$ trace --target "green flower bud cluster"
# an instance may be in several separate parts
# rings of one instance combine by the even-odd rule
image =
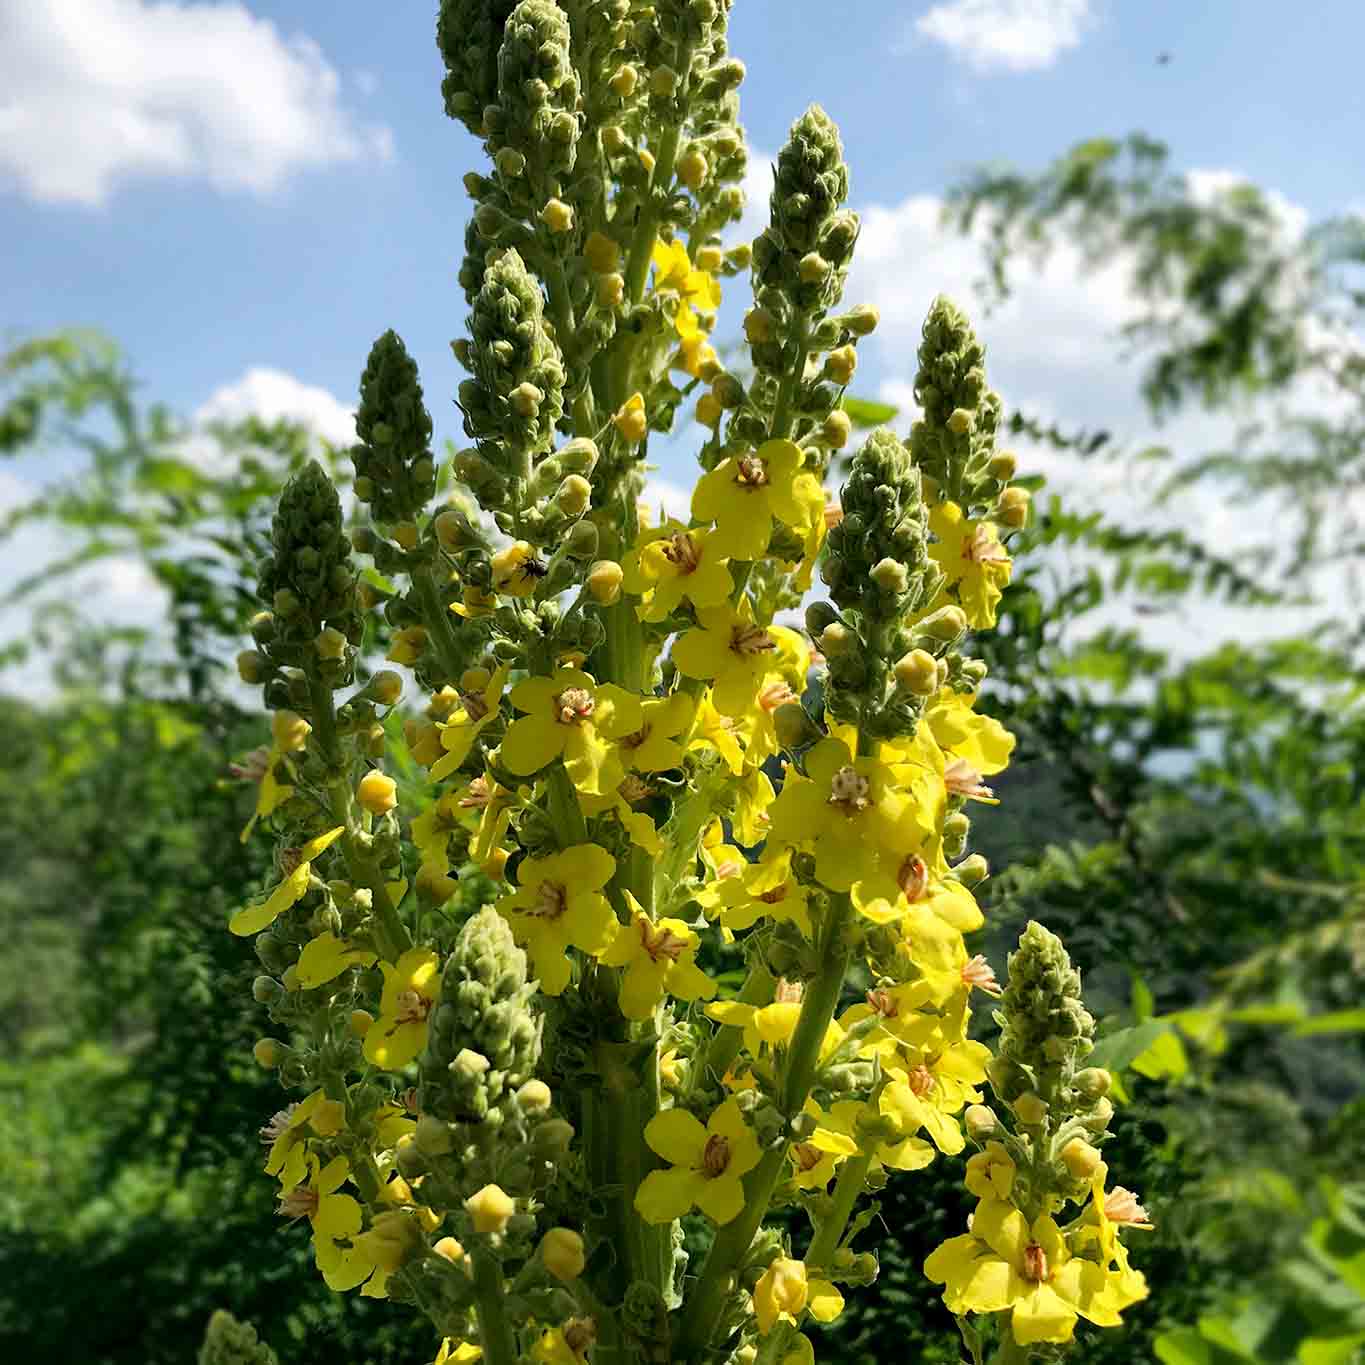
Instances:
[[[992,469],[996,436],[1003,417],[1000,396],[987,387],[984,366],[985,351],[965,314],[942,295],[933,303],[923,327],[914,392],[924,414],[912,426],[908,444],[917,467],[940,485],[946,496],[966,508],[991,503],[1007,483]]]
[[[498,56],[507,19],[516,6],[511,0],[441,0],[437,24],[437,44],[447,68],[442,88],[446,112],[477,136],[483,134],[484,110],[497,99]]]
[[[250,1325],[239,1321],[225,1310],[216,1310],[210,1317],[197,1359],[197,1365],[276,1365],[277,1357],[268,1345],[259,1340],[255,1331]]]
[[[841,495],[843,518],[830,532],[821,572],[842,615],[825,604],[815,604],[808,619],[829,661],[828,707],[837,718],[859,724],[881,739],[913,733],[925,697],[938,690],[935,654],[943,654],[948,641],[928,641],[934,648],[924,651],[922,616],[940,590],[943,577],[928,555],[929,530],[919,474],[901,441],[888,428],[874,430],[854,458]],[[922,685],[916,678],[902,679],[895,670],[899,660],[917,648],[924,661]]]
[[[527,981],[527,961],[505,920],[493,909],[478,911],[462,928],[443,970],[442,998],[432,1018],[427,1048],[420,1060],[418,1151],[425,1162],[427,1186],[447,1206],[454,1206],[483,1185],[495,1182],[514,1197],[542,1188],[553,1178],[555,1161],[567,1144],[564,1121],[552,1115],[550,1090],[534,1077],[541,1050],[541,1019],[530,1007],[536,988]]]
[[[1060,940],[1043,926],[1030,921],[1008,961],[1008,983],[994,1017],[1002,1029],[988,1073],[993,1092],[1011,1114],[1016,1135],[1009,1143],[1018,1155],[1019,1171],[1014,1200],[1030,1216],[1054,1210],[1064,1200],[1083,1200],[1094,1168],[1094,1144],[1103,1140],[1113,1112],[1107,1071],[1082,1066],[1093,1047],[1094,1020],[1083,1005],[1080,976]],[[1007,1137],[1007,1131],[1000,1117],[968,1111],[969,1133],[974,1123],[984,1136]]]
[[[273,610],[267,627],[256,633],[257,644],[268,665],[262,673],[268,706],[306,708],[308,692],[289,686],[277,672],[281,667],[318,669],[332,687],[347,685],[354,672],[354,648],[361,640],[362,624],[356,598],[356,580],[348,542],[342,530],[340,501],[331,481],[316,461],[311,461],[289,480],[282,492],[272,526],[271,551],[259,565],[259,596]]]
[[[360,401],[356,417],[356,429],[360,443],[352,448],[357,497],[369,504],[373,518],[381,524],[413,522],[424,509],[436,490],[435,465],[431,454],[432,420],[425,406],[417,368],[399,336],[390,329],[375,341],[360,380]]]
[[[472,489],[482,506],[491,511],[508,512],[518,507],[536,461],[549,452],[563,408],[565,372],[560,351],[547,326],[540,286],[515,250],[506,250],[488,270],[469,319],[471,378],[460,384],[459,397],[466,432],[479,444],[456,457],[455,474]]]

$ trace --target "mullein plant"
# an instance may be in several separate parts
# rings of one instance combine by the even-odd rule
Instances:
[[[274,722],[253,823],[276,838],[274,877],[231,921],[265,967],[253,990],[277,1027],[255,1050],[295,1098],[262,1131],[282,1214],[306,1226],[328,1285],[409,1302],[440,1336],[438,1362],[811,1361],[809,1328],[841,1313],[843,1288],[872,1282],[877,1259],[852,1245],[873,1215],[863,1195],[975,1143],[966,1183],[982,1200],[970,1227],[929,1259],[977,1361],[1057,1357],[1079,1317],[1108,1326],[1145,1290],[1116,1233],[1142,1213],[1134,1197],[1107,1188],[1097,1145],[1111,1116],[1103,1072],[1080,1070],[1092,1028],[1059,943],[1032,926],[1012,960],[997,1054],[967,1036],[973,993],[1003,990],[965,938],[983,924],[965,806],[994,800],[986,780],[1007,766],[1014,739],[974,707],[986,667],[965,653],[970,633],[991,628],[1012,568],[1006,543],[1029,515],[971,325],[943,299],[925,321],[910,438],[879,429],[851,457],[838,501],[825,492],[830,463],[851,437],[841,401],[877,312],[842,301],[858,229],[837,129],[817,106],[797,119],[775,165],[770,223],[751,246],[721,244],[742,209],[741,65],[726,49],[727,0],[445,1],[438,24],[447,112],[484,141],[491,167],[467,181],[474,203],[460,274],[469,309],[457,401],[470,443],[439,471],[416,367],[392,331],[375,342],[360,382],[354,492],[365,515],[347,536],[337,491],[310,465],[282,493],[242,676],[261,685]],[[649,442],[678,428],[703,434],[689,517],[655,516],[643,503]],[[725,279],[751,274],[742,359],[725,365],[710,341]],[[360,679],[361,647],[377,612],[395,664]],[[797,1205],[810,1235],[789,1234],[772,1214]],[[730,954],[734,986],[706,973]]]

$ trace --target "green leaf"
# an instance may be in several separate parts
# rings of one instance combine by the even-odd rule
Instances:
[[[1365,1341],[1365,1332],[1359,1332],[1346,1336],[1330,1338],[1322,1337],[1309,1338],[1300,1344],[1297,1359],[1300,1365],[1351,1365],[1359,1358],[1358,1350]]]
[[[1167,1031],[1132,1061],[1131,1068],[1139,1074],[1152,1079],[1164,1078],[1179,1079],[1185,1076],[1189,1069],[1187,1054],[1178,1034],[1173,1031]]]
[[[1170,1025],[1164,1020],[1150,1020],[1132,1027],[1118,1030],[1098,1040],[1093,1051],[1086,1060],[1088,1065],[1102,1068],[1111,1071],[1121,1071],[1129,1067],[1161,1037],[1169,1032]]]
[[[1157,1357],[1165,1365],[1211,1365],[1214,1358],[1208,1345],[1194,1329],[1180,1328],[1163,1334],[1155,1340],[1154,1347]]]
[[[840,405],[855,426],[862,427],[875,427],[891,422],[899,415],[899,408],[887,403],[845,395]]]
[[[1131,1005],[1134,1016],[1139,1024],[1153,1018],[1155,1011],[1155,1005],[1153,993],[1141,976],[1135,973],[1132,980]]]

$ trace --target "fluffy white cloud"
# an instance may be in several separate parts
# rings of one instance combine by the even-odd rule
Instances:
[[[204,179],[221,189],[269,192],[293,171],[363,158],[388,158],[392,143],[388,129],[358,125],[339,102],[340,78],[314,41],[300,35],[288,39],[240,3],[153,3],[143,0],[0,0],[0,174],[37,201],[98,206],[124,181],[149,176]]]
[[[1065,51],[1078,45],[1091,18],[1092,0],[949,0],[935,5],[915,21],[915,32],[948,48],[958,58],[979,71],[998,69],[1025,71],[1048,67]]]
[[[237,421],[253,415],[267,422],[288,420],[300,423],[334,445],[343,446],[355,443],[354,411],[324,388],[306,384],[286,372],[263,366],[252,366],[236,381],[218,388],[193,416],[198,424],[220,421]]]

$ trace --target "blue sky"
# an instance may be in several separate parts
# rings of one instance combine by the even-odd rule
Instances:
[[[393,325],[418,358],[439,435],[459,436],[450,397],[460,377],[446,344],[462,331],[465,306],[456,279],[467,205],[460,176],[480,162],[476,141],[441,112],[433,4],[149,3],[131,0],[0,0],[0,329],[13,336],[78,322],[102,327],[124,345],[149,394],[187,413],[292,406],[332,433],[340,429],[371,339]],[[1350,0],[1317,0],[1295,9],[1267,0],[922,0],[909,3],[737,0],[731,47],[748,65],[743,118],[759,158],[751,187],[764,195],[767,158],[806,103],[819,99],[842,126],[866,240],[849,295],[879,304],[887,324],[863,353],[858,389],[904,399],[919,318],[937,289],[968,299],[979,261],[970,244],[947,239],[936,224],[937,197],[964,169],[989,160],[1038,167],[1080,137],[1142,130],[1169,142],[1177,164],[1218,183],[1236,173],[1278,192],[1293,225],[1360,202],[1358,160],[1365,110],[1355,63],[1365,37],[1365,11]],[[1005,399],[1058,418],[1140,428],[1144,419],[1109,341],[1129,306],[1122,276],[1081,282],[1064,258],[982,328]],[[41,484],[44,467],[19,465],[7,478]],[[1193,415],[1184,434],[1191,441],[1218,438]],[[663,475],[686,480],[676,456]]]

